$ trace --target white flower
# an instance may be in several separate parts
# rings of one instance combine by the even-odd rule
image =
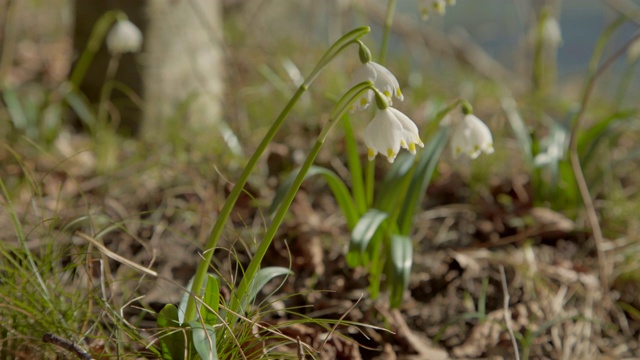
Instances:
[[[550,16],[544,20],[542,31],[542,36],[545,42],[549,44],[554,47],[561,45],[562,41],[562,37],[560,27],[558,22],[554,17]]]
[[[374,159],[377,154],[380,153],[387,157],[389,162],[393,162],[401,148],[407,149],[411,154],[415,154],[416,150],[416,146],[425,147],[419,136],[418,129],[414,122],[401,112],[391,107],[383,110],[379,110],[374,118],[364,131],[364,140],[368,150],[368,156],[369,160]]]
[[[423,20],[427,20],[433,9],[440,15],[444,15],[446,11],[446,6],[448,2],[451,6],[455,4],[455,0],[424,0],[421,9],[421,15]]]
[[[489,154],[494,153],[492,136],[491,132],[487,126],[478,118],[472,114],[467,114],[460,122],[456,124],[452,135],[451,146],[454,158],[464,153],[472,159],[477,158],[483,152]]]
[[[142,34],[138,27],[128,20],[119,20],[111,29],[106,39],[107,47],[111,54],[121,54],[129,52],[137,52],[141,49],[143,38]]]
[[[368,62],[364,64],[353,73],[352,86],[364,81],[370,81],[374,83],[374,87],[384,94],[389,99],[389,105],[392,105],[392,97],[394,96],[402,101],[404,98],[402,94],[397,80],[391,72],[383,66],[374,62]],[[373,90],[369,90],[366,94],[358,100],[351,110],[355,110],[366,109],[373,100],[374,98],[374,94]]]
[[[627,50],[627,57],[628,63],[634,63],[639,57],[640,59],[640,39],[635,39],[629,46]]]

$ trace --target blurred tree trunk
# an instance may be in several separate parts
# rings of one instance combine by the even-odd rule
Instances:
[[[115,79],[144,99],[142,108],[134,103],[127,94],[117,90],[113,92],[111,100],[120,115],[118,126],[125,133],[137,134],[147,140],[162,141],[179,131],[183,135],[211,133],[220,117],[220,101],[222,88],[221,19],[221,4],[218,0],[75,0],[74,49],[78,55],[84,50],[94,25],[98,18],[108,10],[119,9],[125,12],[131,21],[144,32],[143,54],[123,54]],[[97,102],[104,82],[109,56],[103,44],[81,85],[81,89],[92,102]]]

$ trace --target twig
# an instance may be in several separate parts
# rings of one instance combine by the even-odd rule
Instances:
[[[304,348],[301,341],[299,336],[297,336],[297,346],[298,344],[297,351],[297,356],[298,360],[305,360],[306,358],[304,351]]]
[[[80,346],[75,343],[71,341],[50,333],[45,333],[42,338],[43,342],[52,344],[75,354],[79,358],[83,360],[92,360],[91,355],[83,350]]]
[[[158,273],[154,271],[142,266],[135,263],[113,252],[107,248],[98,240],[82,232],[78,231],[76,234],[80,237],[89,242],[99,249],[103,254],[112,259],[120,263],[128,266],[134,269],[154,277],[158,277]]]
[[[579,111],[572,126],[569,147],[569,156],[572,168],[585,208],[588,220],[593,232],[594,241],[596,247],[601,285],[606,295],[609,289],[608,276],[608,266],[604,246],[604,239],[598,218],[580,162],[577,145],[577,136],[596,82],[600,77],[615,61],[619,57],[626,52],[631,43],[640,38],[640,33],[630,40],[607,59],[588,80]]]
[[[520,358],[518,346],[512,326],[511,321],[511,313],[509,307],[510,297],[508,289],[505,271],[503,266],[501,264],[499,268],[500,274],[504,297],[503,296],[504,301],[503,306],[504,311],[503,312],[505,324],[509,333],[514,351],[516,360],[520,360]]]

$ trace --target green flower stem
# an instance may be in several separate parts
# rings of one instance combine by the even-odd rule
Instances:
[[[386,14],[385,23],[378,61],[379,64],[384,65],[386,61],[386,56],[392,23],[395,10],[396,0],[389,0]],[[365,168],[365,195],[367,207],[372,207],[374,195],[375,171],[375,162],[372,160],[367,162]]]
[[[374,193],[375,171],[375,160],[367,160],[365,168],[365,188],[366,204],[369,209],[373,204]]]
[[[83,80],[86,73],[96,54],[100,48],[107,33],[113,23],[120,19],[126,19],[127,17],[125,13],[119,10],[113,10],[107,12],[101,16],[94,26],[85,49],[78,60],[69,78],[69,82],[73,84],[74,88],[78,88]]]
[[[264,236],[243,276],[243,278],[237,288],[233,292],[233,296],[230,314],[243,312],[241,300],[248,290],[250,285],[256,274],[264,257],[282,222],[309,169],[314,162],[329,133],[344,115],[351,105],[355,102],[367,91],[374,86],[370,81],[366,81],[355,86],[345,94],[342,98],[336,105],[329,120],[319,135],[313,147],[285,196]]]
[[[96,141],[97,167],[99,172],[103,173],[113,168],[114,164],[113,147],[114,149],[114,138],[115,134],[112,128],[109,124],[108,113],[108,109],[109,103],[114,86],[115,76],[119,65],[121,54],[113,54],[109,61],[105,78],[105,82],[101,90],[100,99],[98,106],[97,119],[96,123],[92,127],[92,136]]]
[[[200,294],[213,254],[228,218],[248,179],[259,159],[301,96],[325,67],[343,50],[349,45],[370,31],[370,27],[360,27],[346,34],[332,45],[323,56],[302,85],[298,89],[274,122],[248,162],[231,191],[221,210],[205,245],[203,254],[195,274],[191,288],[190,295],[185,312],[185,323],[196,319],[196,304],[195,297]]]
[[[349,117],[345,115],[345,120],[342,121],[345,138],[345,142],[349,172],[351,176],[351,181],[352,193],[358,212],[358,216],[360,216],[366,212],[368,208],[364,187],[364,180],[361,162],[357,144],[350,121]],[[349,231],[354,230],[350,228]]]
[[[387,8],[386,16],[385,21],[385,26],[383,34],[378,62],[382,65],[385,63],[387,50],[391,27],[392,25],[395,8],[396,0],[389,0]]]

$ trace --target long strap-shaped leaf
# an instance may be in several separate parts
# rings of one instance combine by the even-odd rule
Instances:
[[[401,235],[409,235],[411,228],[414,213],[424,197],[427,187],[430,182],[441,153],[447,143],[449,130],[443,126],[432,138],[422,152],[410,185],[404,200],[398,220],[398,225]]]
[[[404,291],[408,288],[412,266],[413,252],[413,245],[411,240],[409,237],[397,235],[393,235],[391,238],[391,273],[388,280],[391,289],[390,300],[391,307],[399,307],[402,302]]]
[[[341,179],[332,171],[322,167],[316,166],[311,166],[305,176],[305,180],[312,176],[319,175],[323,176],[334,195],[336,200],[346,219],[348,228],[353,229],[358,219],[358,212],[354,201],[347,187]],[[270,213],[275,212],[283,200],[285,195],[291,186],[299,171],[295,171],[288,175],[279,187],[269,210]]]
[[[378,188],[374,204],[375,208],[391,213],[399,204],[402,199],[399,189],[401,189],[403,181],[413,166],[415,157],[408,153],[402,153],[389,168],[381,184]]]
[[[354,267],[364,265],[368,262],[367,255],[367,247],[378,231],[384,220],[388,218],[388,213],[375,209],[371,209],[361,217],[353,230],[348,253],[346,259],[349,266]]]

